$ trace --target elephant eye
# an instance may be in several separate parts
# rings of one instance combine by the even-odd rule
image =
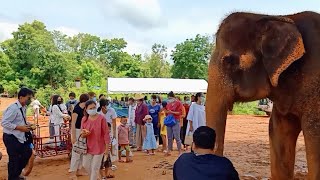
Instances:
[[[223,59],[224,64],[227,64],[229,66],[234,66],[239,65],[239,56],[232,54],[231,55],[225,56]]]

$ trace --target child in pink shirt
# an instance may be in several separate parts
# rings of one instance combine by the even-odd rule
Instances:
[[[128,163],[133,161],[129,156],[130,151],[129,142],[129,127],[125,124],[127,124],[127,118],[125,117],[121,117],[121,121],[120,119],[121,125],[118,126],[118,135],[119,153],[118,151],[119,162],[126,162]],[[121,160],[121,152],[125,149],[126,151],[126,161]]]

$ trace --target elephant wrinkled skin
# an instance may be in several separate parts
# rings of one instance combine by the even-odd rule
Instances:
[[[216,34],[216,48],[211,57],[209,68],[208,89],[206,106],[207,124],[216,130],[217,136],[215,151],[217,155],[223,155],[227,111],[231,110],[234,102],[246,102],[269,97],[274,103],[269,125],[269,134],[271,161],[271,173],[272,179],[290,180],[294,175],[295,151],[296,143],[298,135],[302,130],[305,140],[308,169],[308,179],[315,180],[320,180],[320,71],[320,14],[313,12],[302,12],[294,15],[274,16],[241,12],[233,13],[223,20]]]

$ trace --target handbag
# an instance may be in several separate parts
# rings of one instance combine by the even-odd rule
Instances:
[[[170,127],[174,127],[172,126],[176,125],[177,122],[176,121],[173,115],[171,114],[167,116],[166,117],[164,120],[164,125]]]
[[[188,131],[185,137],[184,144],[187,145],[192,145],[193,139],[193,132],[189,131],[189,133]]]
[[[81,136],[79,136],[79,137],[73,146],[72,150],[76,153],[80,154],[81,155],[87,154],[87,139],[85,138],[81,138]]]

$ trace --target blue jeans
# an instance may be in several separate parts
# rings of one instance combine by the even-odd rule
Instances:
[[[177,123],[172,127],[168,127],[167,125],[167,129],[168,145],[168,150],[171,151],[173,150],[173,137],[175,138],[179,152],[181,150],[181,146],[180,131],[180,124],[178,120]]]

